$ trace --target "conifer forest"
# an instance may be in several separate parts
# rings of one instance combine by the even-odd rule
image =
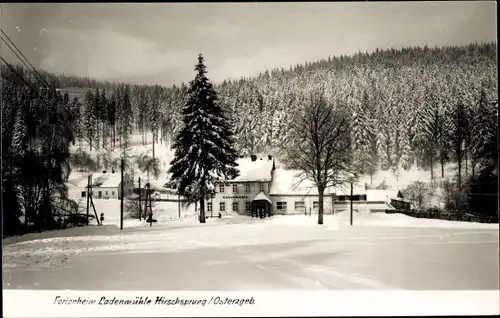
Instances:
[[[333,56],[283,69],[272,69],[261,72],[258,76],[214,83],[218,104],[225,112],[232,125],[237,156],[246,156],[256,153],[272,154],[278,157],[286,154],[290,129],[294,124],[293,116],[312,92],[320,90],[331,104],[344,109],[349,113],[353,167],[360,174],[371,175],[380,170],[396,171],[416,166],[429,172],[430,181],[444,177],[444,166],[451,162],[458,164],[451,188],[463,196],[467,209],[495,216],[495,200],[487,202],[467,193],[484,193],[486,189],[498,189],[498,107],[497,52],[496,43],[475,43],[466,46],[426,47],[380,50],[370,53],[358,53],[351,56]],[[125,149],[132,131],[142,132],[142,141],[146,143],[150,132],[157,143],[173,146],[175,137],[183,128],[183,108],[189,101],[189,87],[184,82],[170,87],[104,82],[89,78],[52,74],[39,69],[37,77],[22,67],[2,64],[1,108],[2,112],[2,196],[4,229],[9,222],[23,215],[26,226],[29,220],[41,229],[58,227],[58,214],[71,210],[75,203],[65,195],[65,181],[71,169],[70,145],[95,149]],[[77,96],[67,93],[75,88],[83,92]],[[206,61],[208,68],[210,77],[210,61]]]

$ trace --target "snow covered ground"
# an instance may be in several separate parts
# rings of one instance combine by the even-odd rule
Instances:
[[[484,224],[436,220],[414,219],[406,216],[377,213],[370,215],[355,215],[354,227],[349,226],[348,214],[343,213],[333,216],[327,215],[323,226],[316,225],[317,216],[278,216],[263,220],[237,216],[220,219],[209,219],[207,224],[198,224],[193,216],[151,226],[127,227],[121,232],[115,225],[93,226],[31,235],[26,238],[11,238],[4,240],[3,288],[46,289],[149,289],[196,290],[303,289],[308,290],[343,289],[498,289],[499,232],[498,224]]]
[[[159,224],[164,224],[180,218],[195,218],[194,213],[194,204],[187,207],[181,205],[180,208],[177,202],[171,202],[159,201],[153,203],[153,218],[157,220]],[[114,225],[119,226],[120,222],[120,200],[114,199],[93,199],[95,208],[98,215],[104,212],[104,225]],[[145,223],[135,219],[132,219],[128,216],[126,211],[124,211],[124,226],[127,227],[143,226]],[[86,207],[86,201],[82,201],[81,208]],[[90,207],[90,212],[93,216],[94,214],[92,207]],[[93,223],[97,224],[94,218]],[[124,205],[127,203],[124,200]]]

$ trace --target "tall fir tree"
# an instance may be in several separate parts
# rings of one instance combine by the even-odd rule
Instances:
[[[237,162],[237,155],[234,145],[233,130],[217,99],[217,94],[212,84],[207,77],[203,56],[199,54],[198,63],[195,67],[196,77],[189,85],[187,102],[182,110],[183,120],[183,126],[176,136],[174,144],[175,156],[168,171],[172,174],[171,179],[177,186],[179,194],[187,196],[193,202],[200,201],[200,210],[199,219],[200,223],[205,223],[205,200],[211,197],[215,192],[215,183],[238,177]]]

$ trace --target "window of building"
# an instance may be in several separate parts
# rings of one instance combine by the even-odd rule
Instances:
[[[245,205],[245,211],[247,212],[251,212],[251,202],[246,202]]]
[[[220,212],[225,212],[225,202],[220,202]]]
[[[212,212],[212,204],[213,203],[209,202],[207,204],[207,210],[208,212]]]
[[[287,209],[287,202],[277,202],[277,210],[284,211],[288,210]]]
[[[86,191],[82,191],[81,193],[81,197],[84,198],[86,197]]]
[[[362,201],[366,201],[367,200],[367,196],[365,195],[361,195],[360,201],[361,200]]]
[[[237,184],[234,184],[232,185],[233,193],[238,193],[238,188]]]
[[[234,212],[238,212],[239,210],[239,206],[238,202],[233,202],[232,205],[232,211]]]
[[[115,195],[115,191],[112,191],[112,195]]]
[[[245,184],[245,191],[246,193],[250,193],[251,192],[251,188],[250,184]]]
[[[105,191],[105,195],[108,195],[108,191]]]
[[[304,210],[305,206],[304,201],[297,201],[294,203],[295,207],[294,205],[295,210]]]
[[[338,196],[338,201],[346,201],[346,196],[345,195],[342,195]]]
[[[260,183],[259,186],[259,190],[260,192],[264,192],[265,191],[264,187],[264,183]]]
[[[353,195],[352,198],[353,201],[360,201],[360,195]]]
[[[225,192],[225,188],[224,184],[220,184],[219,187],[219,191],[220,193],[224,193]]]

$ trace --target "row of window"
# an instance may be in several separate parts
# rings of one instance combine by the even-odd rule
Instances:
[[[234,193],[238,193],[239,189],[237,184],[232,184],[232,192]],[[245,193],[251,193],[251,185],[247,183],[246,185],[245,183]],[[219,191],[220,193],[224,193],[225,191],[225,185],[223,184],[219,184]],[[264,192],[265,190],[265,185],[264,183],[260,183],[259,186],[259,190],[260,192]]]
[[[86,197],[86,193],[87,193],[86,191],[82,191],[81,194],[82,197]],[[92,196],[95,196],[93,197],[97,196],[97,192],[96,191],[92,191]],[[115,196],[113,195],[115,195],[115,191],[111,191],[111,195]],[[108,191],[105,191],[105,195],[108,195]],[[102,195],[102,191],[99,191],[101,195]]]
[[[232,203],[232,212],[239,212],[239,202],[236,201]],[[220,202],[219,205],[219,211],[222,212],[226,212],[226,206],[225,202]],[[251,203],[249,202],[245,202],[245,212],[251,212]],[[208,212],[212,212],[212,204],[213,203],[209,202],[207,204],[207,210]]]
[[[367,196],[365,195],[353,195],[352,198],[353,201],[365,201],[367,200]],[[337,199],[339,201],[350,201],[350,196],[348,195],[340,195],[342,196],[338,196]]]
[[[352,197],[353,201],[366,201],[366,195],[353,195]],[[337,196],[337,200],[340,201],[349,201],[351,196],[347,195],[339,195],[341,196]],[[238,184],[232,184],[232,192],[235,193],[239,193]],[[245,183],[245,193],[251,193],[251,185],[247,183],[246,185]],[[224,194],[225,190],[225,185],[223,184],[219,184],[219,192]],[[265,184],[260,182],[259,187],[259,192],[264,192],[265,190]],[[298,208],[295,209],[300,209],[300,207]],[[318,201],[314,202],[317,203]],[[297,201],[296,204],[298,203]]]
[[[287,202],[277,202],[276,204],[276,208],[277,210],[286,211],[287,209]],[[295,210],[303,210],[305,207],[304,201],[296,201],[294,206]],[[232,203],[232,212],[239,212],[239,203],[240,202],[236,201]],[[220,202],[219,205],[219,211],[222,212],[226,212],[226,203],[224,202]],[[249,202],[245,202],[245,212],[251,212],[251,203]],[[207,206],[207,210],[208,212],[212,212],[212,203],[208,201]],[[318,209],[319,207],[319,201],[314,201],[313,204],[313,209]]]
[[[104,194],[102,193],[103,191],[92,191],[92,196],[95,197],[97,196],[100,197]],[[87,191],[82,191],[81,193],[81,197],[83,198],[87,197],[86,196]],[[133,193],[133,191],[132,189],[128,189],[128,193],[131,194]],[[116,195],[115,194],[115,191],[110,191],[112,196]],[[108,191],[104,191],[106,197],[107,195],[108,197],[109,193]]]
[[[279,211],[287,211],[287,201],[281,201],[276,203],[276,209]],[[294,201],[294,210],[300,211],[305,209],[305,205],[304,201]],[[239,203],[240,202],[236,201],[232,203],[232,212],[239,212]],[[219,202],[219,212],[226,212],[226,202]],[[251,212],[251,202],[245,202],[245,212]],[[212,203],[208,201],[207,206],[207,211],[212,213]],[[319,201],[313,201],[313,209],[319,209]],[[360,195],[357,201],[362,200],[366,200],[366,195]],[[339,201],[344,201],[347,199],[341,200],[339,196]],[[353,199],[354,201],[354,196]]]

